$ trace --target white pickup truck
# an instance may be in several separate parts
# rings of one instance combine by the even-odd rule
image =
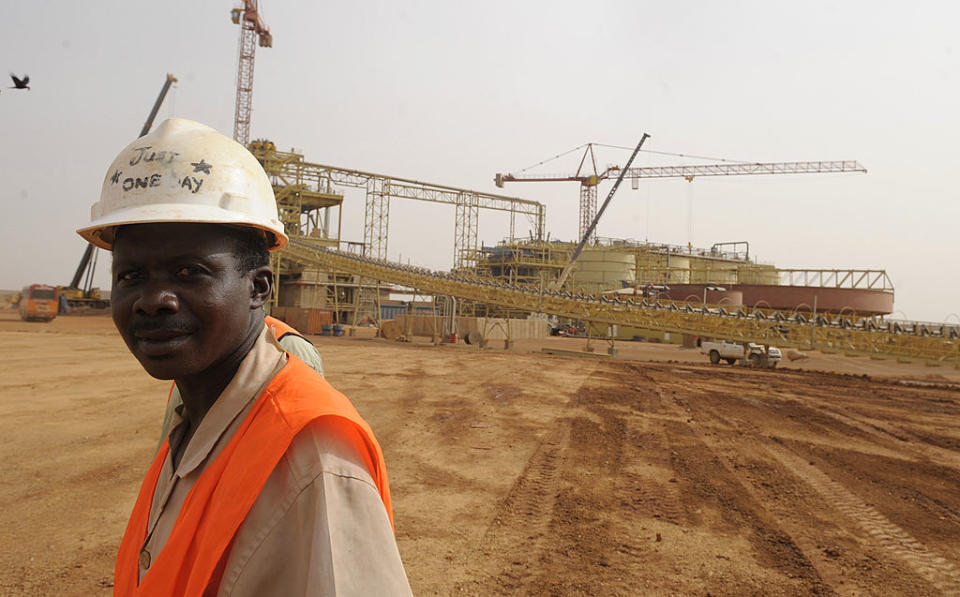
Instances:
[[[751,343],[742,344],[724,340],[720,342],[698,341],[701,353],[708,355],[711,363],[718,364],[723,360],[730,364],[734,364],[739,360],[743,364],[748,364],[754,367],[762,367],[775,368],[782,358],[781,351],[775,347],[766,348],[762,345]]]

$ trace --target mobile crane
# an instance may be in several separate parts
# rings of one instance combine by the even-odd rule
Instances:
[[[96,267],[97,248],[88,243],[79,264],[69,285],[56,287],[60,298],[60,312],[65,313],[75,309],[86,310],[96,309],[101,310],[109,308],[109,300],[102,296],[100,289],[92,286]],[[171,85],[178,81],[175,76],[168,73],[162,88],[138,136],[142,137],[148,133]]]

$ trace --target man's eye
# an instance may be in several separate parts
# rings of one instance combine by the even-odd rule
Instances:
[[[125,282],[133,281],[139,277],[138,272],[132,271],[126,271],[118,273],[117,278],[118,281]]]
[[[189,277],[197,275],[201,273],[201,271],[199,268],[192,266],[182,266],[176,270],[176,275],[179,277]]]

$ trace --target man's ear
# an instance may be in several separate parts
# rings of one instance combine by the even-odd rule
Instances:
[[[263,266],[249,272],[249,274],[252,284],[251,290],[250,305],[251,310],[262,308],[265,303],[269,301],[273,293],[274,281],[274,275],[270,266]]]

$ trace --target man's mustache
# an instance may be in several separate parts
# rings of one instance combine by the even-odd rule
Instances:
[[[191,333],[196,330],[195,326],[191,325],[187,322],[173,318],[166,317],[162,318],[153,318],[136,320],[132,324],[130,329],[135,334],[147,332],[162,331],[169,331],[181,333]]]

